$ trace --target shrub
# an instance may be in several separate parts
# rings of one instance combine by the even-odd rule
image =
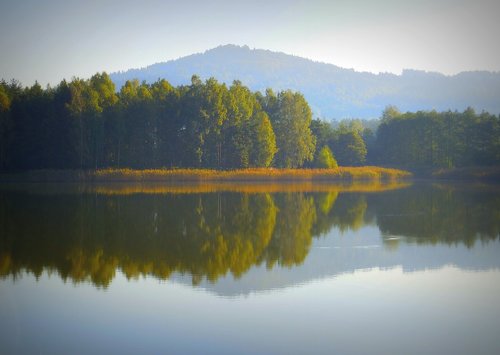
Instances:
[[[319,168],[323,168],[328,169],[337,168],[338,166],[337,162],[331,151],[328,146],[325,145],[321,150],[318,155],[316,161],[316,166]]]

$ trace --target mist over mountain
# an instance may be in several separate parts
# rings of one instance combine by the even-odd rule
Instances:
[[[259,49],[251,49],[247,46],[225,45],[204,52],[165,62],[154,64],[144,68],[112,73],[111,78],[119,88],[129,79],[136,79],[150,83],[160,78],[164,78],[174,85],[190,84],[191,75],[196,74],[203,79],[213,77],[230,85],[233,80],[239,80],[253,90],[263,91],[269,87],[275,90],[289,89],[302,92],[311,106],[316,116],[329,119],[356,118],[374,118],[379,117],[384,107],[390,104],[395,105],[402,111],[433,110],[441,111],[452,110],[463,110],[469,106],[478,111],[484,110],[496,114],[500,114],[500,73],[482,71],[464,72],[450,77],[439,73],[405,69],[401,75],[386,73],[375,74],[366,72],[361,72],[282,53]]]

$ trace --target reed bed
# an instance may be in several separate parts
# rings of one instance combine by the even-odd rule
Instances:
[[[402,170],[370,166],[364,167],[341,167],[333,169],[286,169],[264,168],[229,170],[193,169],[147,169],[143,170],[123,169],[102,169],[91,172],[89,177],[92,181],[101,182],[105,181],[112,182],[128,182],[133,181],[137,182],[156,181],[184,182],[193,181],[280,181],[342,181],[375,180],[389,180],[406,179],[412,177],[411,173]]]
[[[86,192],[107,195],[157,194],[176,194],[209,193],[222,192],[251,193],[271,193],[294,192],[305,192],[326,193],[335,192],[339,193],[348,192],[361,192],[366,193],[386,191],[405,188],[411,185],[407,182],[391,181],[386,182],[376,181],[364,181],[348,183],[314,183],[310,181],[303,182],[271,183],[264,182],[260,183],[210,182],[198,183],[168,184],[146,183],[142,184],[130,183],[93,184],[86,187]]]
[[[193,183],[212,182],[242,182],[246,183],[255,182],[277,183],[288,182],[338,182],[402,180],[410,178],[412,174],[407,171],[389,168],[370,166],[363,167],[341,167],[333,169],[290,169],[262,168],[227,170],[201,169],[131,169],[127,168],[119,169],[112,168],[93,170],[38,170],[16,173],[0,173],[0,183],[43,183],[52,182],[56,183],[73,182],[109,183],[114,182],[125,182],[144,183],[148,182],[169,183],[180,183],[189,182]]]

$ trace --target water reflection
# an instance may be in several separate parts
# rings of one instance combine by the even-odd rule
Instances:
[[[395,247],[401,240],[392,236],[403,236],[406,242],[413,242],[421,244],[431,244],[444,243],[450,245],[462,243],[468,247],[473,247],[476,241],[486,242],[492,239],[498,239],[500,232],[500,195],[498,186],[465,186],[443,185],[419,185],[408,189],[371,196],[370,207],[370,213],[374,218],[384,237],[384,242]]]
[[[352,239],[374,239],[355,232],[366,229],[379,231],[377,237],[395,256],[402,245],[416,243],[420,245],[463,245],[471,249],[477,241],[485,242],[500,239],[500,193],[496,188],[437,185],[327,185],[246,185],[234,184],[221,186],[91,186],[45,186],[2,189],[0,193],[0,276],[15,278],[27,271],[39,277],[44,271],[55,272],[63,279],[75,282],[90,281],[98,287],[107,287],[120,269],[129,279],[148,274],[160,279],[168,279],[174,274],[186,274],[194,285],[208,280],[211,284],[229,274],[238,279],[255,268],[273,269],[290,268],[298,275],[302,263],[308,258],[313,242],[325,236],[351,235]],[[351,255],[343,260],[342,270],[354,270],[365,267],[385,266],[380,258],[367,265],[368,255],[362,254],[362,258]],[[308,278],[321,274],[321,268],[313,268]]]

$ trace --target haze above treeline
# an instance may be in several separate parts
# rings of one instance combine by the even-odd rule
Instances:
[[[470,106],[478,111],[484,110],[496,114],[500,113],[500,73],[483,71],[465,72],[450,77],[439,73],[405,69],[401,75],[386,73],[377,74],[361,72],[282,53],[258,49],[251,49],[246,46],[225,45],[197,54],[166,62],[154,64],[143,68],[109,74],[119,88],[126,80],[135,79],[151,83],[160,78],[165,78],[174,85],[188,84],[194,72],[203,79],[213,77],[229,85],[234,80],[239,80],[253,90],[264,92],[266,88],[272,88],[276,91],[289,89],[302,92],[312,108],[314,115],[326,119],[362,118],[366,119],[378,117],[386,105],[395,104],[403,111],[434,110],[463,110]]]
[[[463,72],[456,75],[448,76],[439,73],[414,70],[404,70],[401,75],[387,73],[375,74],[367,72],[361,72],[282,53],[258,49],[251,49],[247,46],[225,45],[200,53],[165,62],[156,63],[143,68],[109,73],[118,90],[128,80],[137,79],[151,84],[159,79],[165,79],[173,85],[189,85],[192,74],[196,74],[203,80],[213,77],[229,85],[237,79],[252,90],[264,93],[267,88],[271,88],[275,91],[287,90],[300,91],[309,103],[315,117],[330,120],[339,120],[347,118],[371,119],[379,117],[383,109],[388,105],[397,105],[401,111],[435,110],[439,111],[456,110],[462,111],[471,106],[478,112],[485,111],[495,114],[500,114],[500,73],[484,71]]]

